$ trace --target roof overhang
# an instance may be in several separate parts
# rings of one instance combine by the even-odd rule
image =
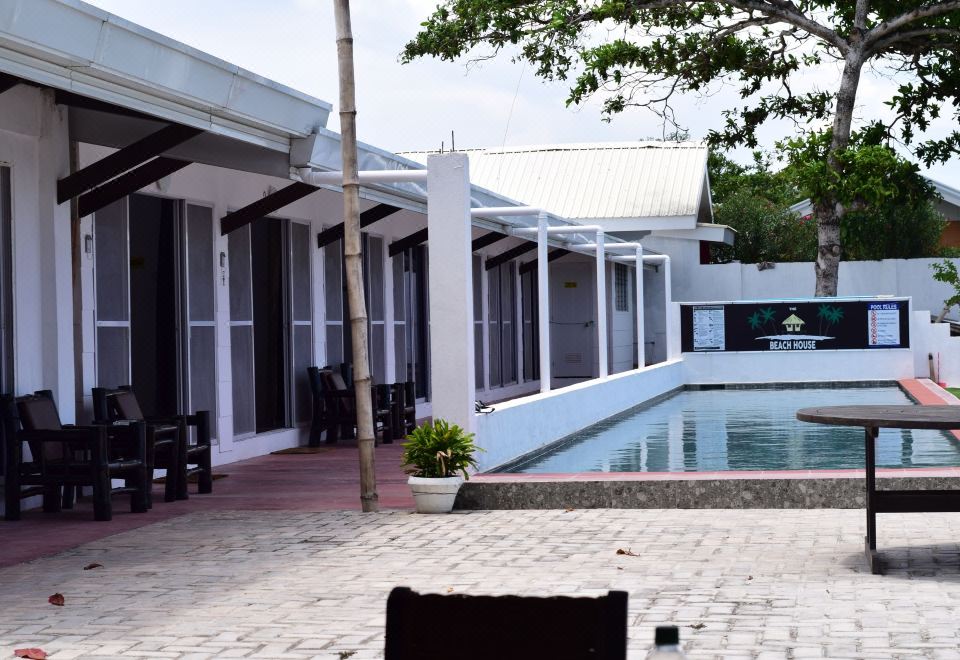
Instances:
[[[266,79],[77,0],[7,0],[0,4],[0,70],[38,84],[63,90],[173,122],[270,149],[288,152],[291,138],[305,136],[326,125],[331,105]]]
[[[599,225],[607,232],[616,234],[626,232],[644,232],[670,230],[678,230],[695,229],[698,223],[696,215],[678,216],[634,217],[612,218],[574,218],[576,222],[583,224]]]
[[[732,228],[726,225],[710,223],[698,223],[694,229],[684,230],[656,231],[654,235],[660,237],[675,238],[689,240],[703,241],[733,245],[736,237],[736,231]]]

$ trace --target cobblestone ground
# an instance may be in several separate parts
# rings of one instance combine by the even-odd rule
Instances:
[[[863,515],[861,511],[548,510],[478,512],[440,516],[394,513],[200,512],[109,537],[54,556],[0,570],[0,657],[10,657],[15,646],[43,646],[54,660],[78,657],[205,658],[382,658],[386,594],[398,584],[429,592],[597,595],[614,588],[629,591],[630,658],[642,658],[658,623],[678,624],[690,658],[960,658],[960,516],[947,514],[880,516],[879,543],[892,565],[886,577],[868,574],[862,557]],[[58,591],[66,598],[63,608],[47,604],[47,597]],[[104,567],[83,571],[93,561]],[[620,547],[637,555],[616,555]]]

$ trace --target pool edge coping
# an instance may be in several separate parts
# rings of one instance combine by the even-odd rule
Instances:
[[[863,479],[866,471],[859,469],[836,469],[832,470],[727,471],[699,472],[584,472],[562,473],[520,473],[488,472],[471,475],[470,480],[483,483],[580,482],[689,481],[744,480],[760,480]],[[919,405],[960,405],[960,400],[927,378],[909,378],[895,380],[902,390]],[[922,468],[877,468],[876,475],[878,479],[912,477],[953,478],[960,477],[960,467],[926,467]],[[951,430],[951,434],[960,442],[960,430]]]

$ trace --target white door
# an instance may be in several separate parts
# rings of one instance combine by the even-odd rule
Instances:
[[[594,359],[596,335],[594,289],[594,276],[595,266],[591,263],[555,263],[550,269],[550,322],[552,375],[558,378],[588,378],[593,376],[595,371]]]

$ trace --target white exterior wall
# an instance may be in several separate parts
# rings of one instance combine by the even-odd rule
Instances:
[[[291,183],[284,179],[194,164],[139,192],[212,207],[215,239],[218,407],[216,413],[219,445],[214,461],[219,464],[241,460],[301,443],[306,436],[307,428],[276,430],[235,441],[232,432],[232,390],[229,312],[229,272],[219,270],[219,252],[228,253],[228,238],[219,233],[219,218]],[[337,192],[322,190],[279,210],[273,216],[310,223],[313,298],[314,364],[328,364],[326,347],[323,251],[316,248],[316,234],[325,228],[342,222],[342,196]],[[88,420],[92,410],[91,390],[96,384],[94,255],[83,253],[83,236],[92,234],[92,215],[81,219],[78,294],[81,303],[78,333],[80,356],[80,384],[77,389],[79,405]],[[426,227],[426,216],[412,211],[401,211],[367,228],[364,233],[384,238],[385,371],[389,381],[395,380],[393,285],[393,263],[387,252],[388,244]],[[483,390],[482,398],[495,400],[528,394],[539,389],[539,380]],[[79,168],[95,162],[113,150],[82,143],[79,150]],[[479,252],[483,254],[496,254],[516,243],[503,241]],[[428,401],[418,405],[418,417],[432,416],[432,404]],[[485,234],[484,230],[473,229],[473,238]],[[73,376],[72,351],[70,368],[61,371]],[[69,269],[69,241],[66,264]],[[71,310],[69,298],[64,309]],[[362,202],[366,209],[373,202]]]
[[[914,369],[917,377],[929,377],[933,380],[955,387],[960,386],[960,337],[951,337],[948,324],[931,324],[928,311],[913,312],[911,320],[911,341],[914,348]],[[933,360],[933,373],[931,373],[930,356]]]
[[[27,394],[39,389],[53,389],[62,421],[73,422],[75,418],[74,348],[71,261],[71,221],[69,204],[56,205],[56,180],[69,172],[69,146],[65,108],[54,105],[52,92],[19,85],[0,95],[0,163],[11,166],[12,206],[14,357],[15,394]]]
[[[886,350],[802,351],[788,351],[683,353],[684,377],[687,384],[737,384],[773,382],[851,382],[881,380],[887,381],[913,377],[915,368],[912,349],[884,349]]]

